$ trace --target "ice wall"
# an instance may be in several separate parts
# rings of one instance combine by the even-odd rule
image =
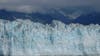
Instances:
[[[65,55],[71,55],[75,56],[80,55],[86,56],[90,55],[90,56],[92,55],[99,56],[100,52],[100,25],[93,25],[93,24],[86,26],[78,24],[71,24],[67,25],[59,21],[54,20],[52,23],[53,24],[47,25],[49,24],[44,25],[40,23],[33,22],[29,20],[19,20],[21,19],[10,22],[12,21],[10,21],[0,20],[0,55],[11,56],[21,56],[19,55],[26,56],[31,56],[48,55],[62,55],[60,56]]]

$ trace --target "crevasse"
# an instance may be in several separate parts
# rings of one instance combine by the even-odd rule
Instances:
[[[59,21],[54,20],[52,23],[53,24],[47,24],[45,25],[40,23],[29,21],[31,20],[19,20],[21,19],[13,21],[0,20],[0,55],[9,56],[21,56],[19,55],[26,56],[33,56],[50,55],[71,55],[75,56],[80,55],[86,56],[91,55],[99,56],[100,52],[100,25],[96,24],[96,25],[93,24],[86,26],[78,24],[71,24],[67,25]]]

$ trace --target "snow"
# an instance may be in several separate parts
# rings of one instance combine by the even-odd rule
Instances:
[[[100,25],[96,24],[96,25],[93,24],[85,26],[84,25],[76,24],[71,24],[67,25],[59,21],[54,20],[52,23],[53,24],[46,24],[46,25],[39,23],[33,22],[29,20],[24,20],[18,19],[14,21],[12,21],[0,20],[0,52],[1,56],[2,54],[6,56],[8,55],[12,56],[16,56],[20,55],[25,56],[33,56],[48,55],[52,55],[50,56],[57,55],[74,55],[72,56],[79,55],[90,55],[94,54],[99,55],[100,53]]]

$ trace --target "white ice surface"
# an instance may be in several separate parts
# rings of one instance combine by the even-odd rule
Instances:
[[[100,26],[98,25],[93,25],[93,24],[86,26],[78,24],[71,24],[67,25],[59,21],[54,20],[51,25],[46,24],[46,25],[39,23],[33,22],[29,20],[19,20],[21,19],[10,22],[12,21],[10,21],[0,20],[0,54],[4,54],[5,56],[9,55],[11,56],[15,56],[16,54],[16,56],[20,55],[25,56],[31,56],[48,55],[93,55],[91,54],[99,55],[100,53]]]

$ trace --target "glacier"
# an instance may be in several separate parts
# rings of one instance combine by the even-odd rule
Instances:
[[[13,21],[5,20],[1,19],[3,20],[0,20],[0,55],[7,56],[45,56],[43,55],[51,56],[55,56],[53,55],[60,56],[66,56],[64,55],[68,56],[72,55],[73,56],[79,56],[77,55],[84,56],[90,56],[88,55],[93,56],[93,55],[96,56],[100,56],[99,53],[100,55],[100,25],[96,24],[95,25],[93,24],[88,25],[74,24],[69,24],[67,25],[59,21],[55,20],[51,23],[53,24],[44,24],[37,22],[31,22],[33,21],[26,19],[28,20],[24,20],[18,19]]]

